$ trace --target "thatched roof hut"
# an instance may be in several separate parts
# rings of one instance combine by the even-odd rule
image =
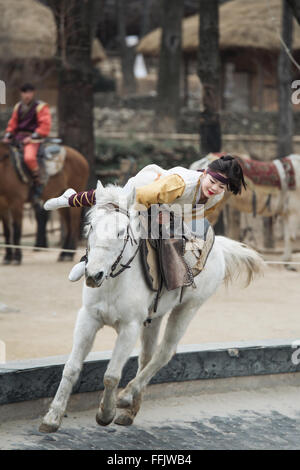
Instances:
[[[221,101],[223,109],[240,110],[277,110],[277,62],[281,43],[280,39],[282,10],[282,0],[233,0],[220,5],[219,33],[220,37],[221,77]],[[182,34],[184,66],[184,90],[183,94],[186,102],[189,94],[187,77],[192,66],[195,71],[195,64],[197,52],[199,45],[199,15],[194,15],[183,20],[182,25]],[[160,52],[161,28],[150,33],[140,41],[137,51],[147,56],[158,57]],[[300,28],[294,19],[293,49],[296,60],[300,61]]]
[[[279,32],[281,29],[282,0],[267,0],[269,1],[255,0],[248,1],[242,0],[233,0],[220,6],[220,22],[219,26],[220,36],[220,46],[221,50],[239,47],[240,48],[251,48],[277,52],[280,47],[280,41]],[[195,54],[198,48],[199,42],[199,15],[194,15],[183,20],[182,25],[183,51],[187,54]],[[140,42],[137,51],[147,56],[159,56],[161,36],[161,27],[146,35]],[[300,29],[295,19],[293,46],[294,50],[300,49]]]
[[[56,27],[54,18],[51,10],[34,0],[0,0],[0,55],[2,61],[18,59],[34,58],[41,59],[47,59],[55,55],[56,47]]]

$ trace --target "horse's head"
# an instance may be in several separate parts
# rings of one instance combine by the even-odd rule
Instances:
[[[91,210],[88,216],[88,260],[85,273],[86,283],[89,287],[100,287],[104,280],[110,276],[120,264],[121,259],[127,245],[128,241],[136,242],[133,232],[137,213],[131,208],[135,202],[135,190],[129,193],[125,193],[122,187],[112,186],[104,188],[100,182],[98,182],[96,193],[96,205]]]

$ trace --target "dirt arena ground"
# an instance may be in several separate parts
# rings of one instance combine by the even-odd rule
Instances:
[[[67,354],[71,351],[73,331],[77,312],[81,305],[81,281],[72,284],[67,278],[73,263],[57,263],[57,253],[35,252],[31,250],[23,250],[23,264],[19,266],[0,266],[0,339],[6,343],[6,360],[13,360]],[[268,267],[264,277],[255,281],[246,289],[242,289],[237,285],[233,285],[226,289],[223,285],[219,290],[199,311],[182,339],[180,344],[193,344],[211,342],[218,342],[284,338],[300,339],[300,264],[295,272],[285,270],[282,266],[273,265]],[[110,327],[106,327],[98,333],[94,344],[93,351],[113,349],[116,334]],[[29,234],[34,231],[33,221],[27,217],[25,224],[25,233]],[[279,254],[267,254],[264,259],[280,260]],[[28,236],[23,238],[23,244],[32,245],[32,238]],[[85,249],[83,245],[80,252],[76,256],[75,261],[79,260]],[[292,261],[300,261],[300,253],[295,253]],[[1,304],[6,304],[8,311],[1,311]],[[52,234],[51,245],[58,241]],[[0,258],[4,250],[0,249]],[[56,226],[54,221],[51,228]]]

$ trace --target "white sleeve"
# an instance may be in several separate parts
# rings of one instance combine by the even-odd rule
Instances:
[[[148,165],[138,172],[135,176],[130,178],[125,185],[123,189],[130,194],[133,188],[138,188],[146,185],[153,182],[156,178],[160,176],[164,176],[168,174],[168,172],[157,165],[153,164],[152,165]]]

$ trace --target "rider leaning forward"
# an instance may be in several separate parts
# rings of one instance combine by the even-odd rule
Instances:
[[[129,179],[124,188],[130,190],[136,188],[136,201],[147,208],[154,204],[171,204],[175,202],[182,205],[189,204],[202,204],[204,209],[204,217],[206,217],[220,205],[227,189],[235,195],[242,193],[242,187],[246,188],[242,169],[238,161],[230,155],[225,155],[209,164],[206,170],[195,171],[181,167],[175,167],[167,171],[156,165],[149,165],[144,168],[133,177]],[[52,210],[64,207],[90,207],[96,203],[96,189],[77,193],[72,189],[67,189],[61,196],[47,201],[43,207],[47,210]],[[81,260],[73,269],[70,274],[69,280],[77,280],[84,274],[85,262]]]
[[[14,107],[13,112],[6,129],[3,142],[8,143],[14,142],[24,145],[24,161],[31,174],[33,181],[33,199],[41,197],[42,186],[40,182],[39,167],[37,157],[38,151],[40,144],[39,140],[48,136],[51,128],[51,116],[48,104],[44,102],[40,101],[35,98],[35,88],[31,83],[26,83],[20,88],[21,100]]]

